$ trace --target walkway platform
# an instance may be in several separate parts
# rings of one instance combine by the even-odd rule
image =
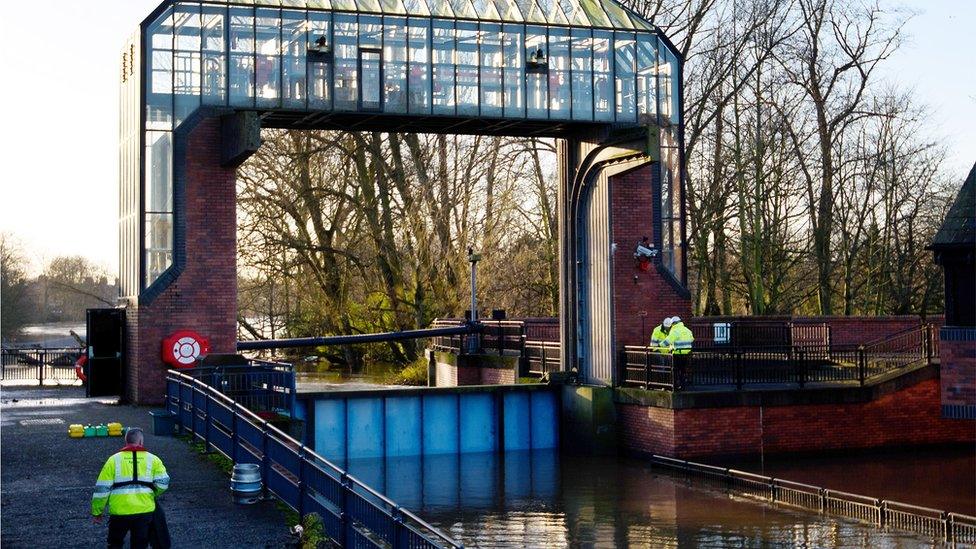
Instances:
[[[85,399],[82,388],[3,388],[0,392],[0,492],[2,541],[4,547],[97,547],[105,545],[107,526],[93,524],[90,515],[91,493],[98,473],[105,460],[123,445],[121,437],[72,439],[67,436],[67,425],[74,423],[105,423],[116,420],[127,426],[138,426],[146,429],[146,447],[163,460],[171,477],[171,487],[160,500],[165,510],[174,547],[282,547],[288,539],[285,517],[271,501],[248,506],[237,506],[231,500],[228,478],[184,441],[171,437],[152,436],[149,408],[115,405],[112,401]],[[63,420],[58,423],[36,420]]]

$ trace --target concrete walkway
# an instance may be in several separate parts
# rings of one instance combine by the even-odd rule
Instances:
[[[284,517],[271,501],[249,506],[237,506],[231,500],[228,478],[184,441],[171,437],[153,437],[148,408],[115,405],[108,401],[85,399],[82,388],[1,388],[0,393],[0,543],[4,547],[105,547],[106,525],[94,525],[90,517],[90,501],[95,480],[106,459],[123,445],[120,437],[72,439],[67,436],[68,424],[118,421],[125,425],[145,428],[147,448],[162,459],[171,477],[171,487],[160,500],[166,514],[174,547],[282,547],[289,538]]]

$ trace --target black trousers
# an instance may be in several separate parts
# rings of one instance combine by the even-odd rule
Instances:
[[[129,515],[113,515],[109,517],[108,530],[108,549],[122,549],[126,534],[131,534],[130,545],[132,549],[146,549],[149,541],[149,529],[153,519],[153,512]]]

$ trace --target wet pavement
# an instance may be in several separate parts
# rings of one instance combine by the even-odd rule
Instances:
[[[174,547],[281,547],[289,540],[284,516],[271,501],[249,506],[236,506],[229,493],[229,478],[181,439],[153,436],[149,408],[114,405],[111,400],[85,399],[82,388],[3,388],[0,392],[0,531],[3,547],[101,547],[105,545],[106,525],[94,525],[89,514],[92,488],[104,461],[123,445],[120,437],[72,439],[67,436],[68,424],[103,423],[118,421],[127,426],[138,426],[146,429],[146,447],[162,459],[172,479],[170,489],[159,499],[165,511]]]

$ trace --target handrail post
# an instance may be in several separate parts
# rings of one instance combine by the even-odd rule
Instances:
[[[238,419],[239,415],[236,407],[232,407],[232,424],[231,441],[232,445],[231,452],[231,459],[236,464],[238,460],[238,447],[239,443],[238,426]]]
[[[796,355],[795,359],[797,360],[798,374],[799,385],[802,389],[805,385],[806,381],[807,370],[807,366],[805,358],[805,352],[803,348],[797,348],[796,351]]]
[[[298,494],[298,499],[296,507],[300,523],[305,515],[304,507],[306,492],[305,469],[306,455],[304,443],[299,449],[298,460],[298,470],[297,474],[298,480],[297,484]]]
[[[879,499],[875,501],[878,508],[878,526],[881,528],[885,527],[887,520],[887,501]]]
[[[820,510],[822,513],[826,513],[828,505],[827,504],[829,495],[828,490],[824,488],[820,488],[819,492],[820,498]]]
[[[540,370],[544,376],[548,372],[547,363],[547,348],[543,343],[542,348],[542,357],[540,366]]]
[[[43,386],[44,378],[44,367],[46,356],[46,351],[42,350],[38,353],[39,361],[38,368],[38,372],[39,386]]]
[[[211,402],[210,394],[204,393],[205,401],[205,414],[206,418],[204,428],[204,454],[208,454],[212,452],[210,443],[211,421],[211,414],[210,410]]]
[[[866,377],[866,356],[865,352],[864,345],[859,345],[857,352],[858,362],[858,372],[859,382],[861,386],[864,386]]]
[[[393,528],[392,545],[393,549],[397,549],[408,546],[408,540],[405,539],[405,531],[402,513],[399,506],[395,506],[391,512],[391,517],[393,521]]]
[[[933,355],[933,344],[932,324],[928,322],[925,326],[925,346],[926,364],[931,366]]]
[[[350,483],[347,473],[342,472],[340,476],[339,513],[340,524],[338,544],[342,547],[346,547],[348,539],[348,530],[351,526],[351,523],[348,511],[348,492],[351,490]]]
[[[262,482],[262,492],[263,498],[268,498],[268,469],[270,465],[270,459],[268,453],[268,445],[269,433],[266,421],[262,426],[262,464],[261,468]]]
[[[648,390],[650,386],[651,372],[651,352],[645,348],[644,351],[645,373],[644,380],[644,389]],[[627,370],[627,364],[629,361],[627,358],[626,349],[624,352],[625,362],[624,360],[625,368],[625,373]],[[626,375],[625,380],[626,382]]]
[[[743,351],[736,351],[734,354],[733,364],[736,386],[737,390],[742,390],[744,382],[744,376]]]
[[[952,515],[950,512],[943,512],[942,519],[944,532],[943,533],[943,540],[947,542],[951,540],[951,541],[955,541],[954,537],[954,523]]]

